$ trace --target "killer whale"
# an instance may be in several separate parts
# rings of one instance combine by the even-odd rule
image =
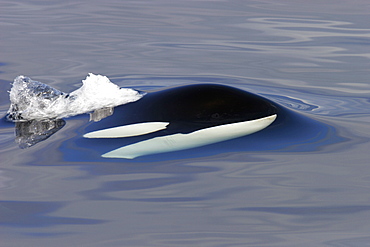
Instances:
[[[116,107],[112,115],[88,126],[84,137],[88,139],[107,140],[118,139],[113,142],[119,146],[101,155],[106,158],[123,158],[130,159],[146,155],[182,150],[202,146],[251,134],[268,127],[277,117],[278,107],[272,102],[260,96],[233,87],[216,84],[194,84],[146,92],[145,96],[137,101]]]
[[[311,112],[318,106],[299,101],[297,103],[305,106],[303,110],[290,106],[291,98],[278,95],[265,95],[269,98],[278,100],[279,104],[236,88],[215,84],[198,84],[140,92],[134,89],[120,88],[103,76],[90,74],[83,82],[83,86],[69,94],[64,93],[44,84],[23,76],[16,77],[10,92],[11,106],[6,116],[2,118],[1,124],[15,122],[15,140],[21,148],[28,148],[46,140],[67,125],[64,118],[71,117],[69,125],[77,128],[75,137],[67,140],[63,139],[60,147],[71,151],[71,147],[79,152],[65,152],[67,159],[73,160],[79,158],[96,160],[98,156],[109,158],[123,158],[130,159],[143,156],[138,162],[147,161],[197,157],[228,153],[269,151],[270,152],[305,152],[322,149],[326,146],[340,143],[348,140],[339,134],[335,127],[330,125]],[[84,113],[90,113],[90,122]]]

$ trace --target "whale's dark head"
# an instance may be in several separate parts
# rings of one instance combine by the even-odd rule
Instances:
[[[235,88],[229,86],[213,84],[196,84],[177,87],[148,93],[140,100],[130,105],[126,105],[122,106],[122,114],[130,118],[124,108],[131,112],[130,108],[136,105],[142,105],[141,109],[132,114],[128,113],[138,122],[147,121],[151,121],[191,123],[195,125],[214,126],[225,124],[258,119],[276,114],[278,110],[273,103],[257,95]]]
[[[246,135],[262,130],[272,123],[277,117],[277,107],[267,99],[239,89],[223,85],[209,84],[196,84],[149,92],[141,99],[135,102],[116,107],[113,115],[95,124],[95,128],[83,137],[90,138],[122,138],[145,135],[155,132],[156,136],[150,136],[147,140],[124,146],[105,154],[104,157],[113,157],[130,158],[148,154],[180,150],[205,145]]]

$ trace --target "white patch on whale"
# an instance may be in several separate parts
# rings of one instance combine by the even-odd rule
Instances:
[[[263,129],[270,125],[277,118],[276,114],[270,116],[248,121],[234,123],[221,125],[198,130],[187,134],[181,134],[181,133],[153,138],[122,147],[101,155],[105,158],[119,158],[132,159],[141,156],[181,150],[193,148],[228,140],[240,137],[254,133]]]
[[[117,138],[130,137],[142,135],[155,132],[161,130],[165,129],[169,123],[167,122],[148,122],[144,123],[139,123],[116,127],[106,129],[90,132],[84,135],[83,137],[88,138]]]

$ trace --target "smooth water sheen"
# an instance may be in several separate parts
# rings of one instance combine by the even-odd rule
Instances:
[[[2,1],[0,21],[1,40],[0,119],[0,246],[240,246],[367,246],[370,241],[370,200],[369,132],[370,111],[369,54],[370,31],[368,23],[369,1],[269,1],[171,1],[167,0],[145,1],[85,1]],[[117,140],[90,139],[82,137],[98,120],[113,113],[109,108],[52,122],[9,122],[4,118],[10,106],[9,92],[14,78],[22,74],[64,92],[72,92],[81,86],[81,81],[89,72],[107,76],[115,85],[140,91],[155,90],[185,84],[212,83],[228,85],[263,96],[280,105],[280,111],[274,125],[249,136],[192,149],[129,159],[108,159],[100,156],[122,143]]]

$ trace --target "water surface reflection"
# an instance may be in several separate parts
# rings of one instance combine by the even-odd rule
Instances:
[[[64,1],[4,0],[1,17],[2,49],[0,104],[1,117],[7,113],[9,82],[20,74],[25,74],[65,91],[73,91],[88,72],[107,74],[119,86],[148,90],[190,83],[220,83],[262,95],[281,105],[282,118],[271,128],[251,136],[197,149],[131,160],[100,158],[104,145],[97,143],[89,145],[81,138],[89,124],[88,115],[69,118],[63,128],[43,141],[26,149],[17,148],[13,124],[0,121],[0,184],[2,200],[0,204],[1,243],[6,246],[96,246],[285,246],[367,246],[369,242],[369,193],[370,185],[369,150],[370,94],[369,73],[369,6],[367,0],[341,1],[266,0],[256,1],[172,1],[168,0],[139,1],[92,0],[88,3]]]

